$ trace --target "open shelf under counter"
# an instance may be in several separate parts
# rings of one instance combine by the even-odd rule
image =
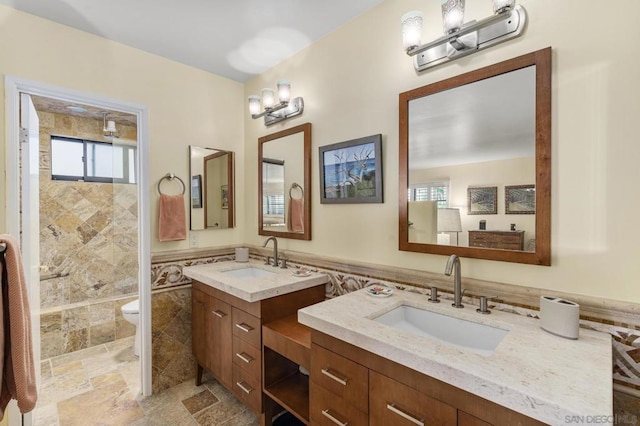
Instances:
[[[311,329],[297,321],[297,312],[266,324],[262,325],[263,345],[264,379],[263,394],[273,402],[266,404],[265,411],[269,416],[274,403],[281,406],[305,424],[309,424],[309,377],[300,372],[301,367],[308,370],[310,366],[311,352]]]

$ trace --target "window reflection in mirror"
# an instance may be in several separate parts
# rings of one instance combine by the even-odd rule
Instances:
[[[285,164],[284,160],[268,158],[263,158],[262,178],[263,186],[263,196],[262,194],[263,206],[262,212],[263,218],[263,227],[275,230],[284,230],[285,222]]]
[[[550,265],[551,169],[551,47],[399,94],[399,250],[543,265]]]
[[[222,150],[195,146],[190,146],[190,169],[191,179],[190,216],[191,230],[218,229],[234,228],[235,224],[234,179],[234,152]]]
[[[258,235],[263,235],[304,240],[311,240],[311,221],[310,192],[311,124],[307,123],[259,138],[259,202],[260,210]]]

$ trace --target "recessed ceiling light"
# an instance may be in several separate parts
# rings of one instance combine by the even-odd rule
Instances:
[[[87,112],[87,109],[81,107],[75,106],[66,106],[66,108],[74,112],[79,113],[83,113]]]

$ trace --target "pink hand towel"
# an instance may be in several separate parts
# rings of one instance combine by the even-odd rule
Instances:
[[[289,202],[288,227],[290,231],[295,232],[304,232],[304,202],[303,198],[297,199],[292,198]]]
[[[0,394],[0,418],[3,417],[8,402],[12,399],[16,399],[21,413],[27,413],[35,407],[37,396],[35,369],[33,358],[31,327],[31,316],[24,270],[18,241],[12,235],[0,235],[0,242],[6,243],[4,266],[0,261],[2,296],[0,319],[3,323],[0,327],[0,380],[2,384]]]
[[[177,241],[186,239],[186,217],[184,203],[184,197],[182,194],[178,195],[167,195],[161,194],[159,201],[159,211],[158,232],[160,241]]]

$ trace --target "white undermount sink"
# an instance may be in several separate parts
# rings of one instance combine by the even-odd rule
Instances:
[[[262,269],[253,267],[247,267],[245,268],[236,269],[220,272],[224,275],[230,276],[235,278],[248,279],[264,278],[269,277],[276,275],[276,273]]]
[[[404,305],[402,305],[373,319],[376,322],[390,326],[400,330],[407,331],[434,339],[461,348],[472,351],[485,356],[491,355],[497,346],[508,333],[506,330],[453,317]]]

